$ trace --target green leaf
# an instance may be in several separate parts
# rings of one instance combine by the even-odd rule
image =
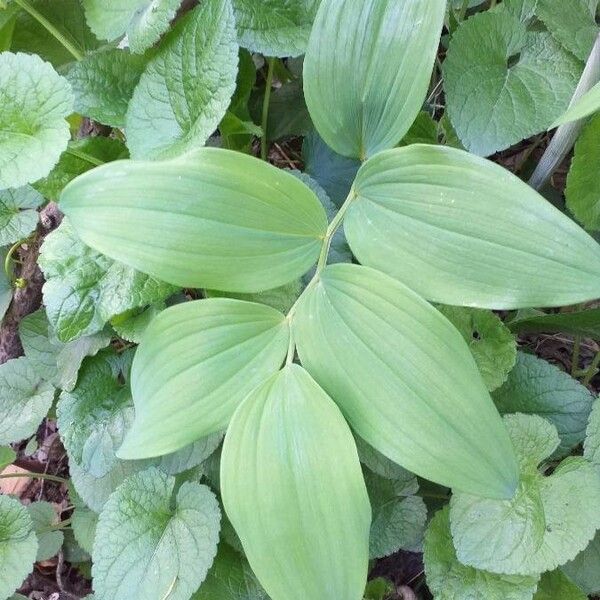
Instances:
[[[597,532],[596,536],[588,546],[572,561],[562,566],[561,570],[580,587],[588,594],[593,595],[600,593],[600,532]]]
[[[600,230],[600,183],[595,175],[595,170],[593,166],[600,164],[600,116],[596,116],[585,128],[581,134],[575,146],[575,151],[567,179],[567,186],[565,192],[567,207],[587,230]]]
[[[365,477],[372,510],[372,521],[370,535],[369,554],[371,558],[378,558],[388,556],[396,552],[400,549],[411,550],[417,550],[422,539],[427,518],[427,509],[421,497],[410,495],[405,492],[405,481],[401,480],[397,481],[381,477],[372,473],[366,472]]]
[[[20,187],[47,175],[58,160],[70,137],[69,126],[65,119],[72,111],[73,98],[68,82],[56,73],[52,66],[36,56],[19,53],[2,52],[0,56],[0,189]]]
[[[83,241],[104,254],[174,284],[236,292],[253,292],[271,289],[298,278],[316,262],[327,225],[325,213],[315,195],[293,176],[255,158],[227,150],[204,148],[184,157],[162,162],[119,162],[99,168],[75,180],[63,191],[60,208],[67,214]],[[165,201],[170,211],[165,211]]]
[[[233,0],[233,4],[240,45],[250,50],[268,56],[288,57],[301,55],[305,53],[313,21],[319,4],[319,0],[298,0],[291,2],[284,0],[264,0],[259,4],[251,0]]]
[[[180,20],[166,37],[155,57],[150,60],[134,92],[126,117],[127,143],[133,158],[162,158],[179,155],[202,146],[217,127],[225,114],[236,85],[238,54],[233,13],[229,0],[206,0]]]
[[[514,337],[498,316],[491,311],[478,309],[447,306],[439,306],[439,310],[459,331],[467,343],[488,390],[493,391],[502,385],[506,380],[509,373],[515,364],[517,354],[516,347],[516,341]]]
[[[552,423],[557,429],[561,442],[554,456],[564,457],[576,446],[584,440],[586,427],[594,399],[589,390],[567,374],[548,362],[533,355],[519,352],[515,366],[508,376],[507,382],[492,395],[494,402],[502,414],[519,413],[540,415]]]
[[[521,466],[520,484],[515,496],[509,500],[492,500],[460,493],[454,494],[451,500],[451,526],[453,539],[459,561],[467,565],[501,574],[535,575],[552,569],[572,559],[586,547],[600,525],[600,513],[596,510],[600,499],[600,478],[590,463],[581,457],[568,457],[547,478],[537,471],[537,465],[552,454],[559,442],[556,428],[542,417],[525,415],[511,415],[504,418]]]
[[[19,335],[25,354],[34,370],[45,380],[50,382],[58,388],[69,391],[75,386],[79,369],[83,360],[87,356],[93,356],[110,343],[111,337],[110,333],[102,332],[89,336],[83,337],[71,342],[63,343],[59,341],[49,323],[44,310],[40,309],[22,319],[19,325]]]
[[[0,494],[0,598],[8,598],[31,571],[35,560],[37,549],[37,541],[31,518],[26,508],[17,500]]]
[[[348,195],[361,163],[357,160],[344,157],[332,151],[314,130],[304,138],[302,149],[302,156],[306,173],[312,177],[325,191],[331,200],[336,206],[340,207]]]
[[[551,333],[560,332],[600,339],[600,309],[588,309],[581,311],[558,313],[544,313],[540,311],[530,310],[519,311],[515,317],[507,324],[512,331],[517,333],[526,332],[540,332]]]
[[[538,588],[533,600],[587,600],[587,595],[580,589],[563,573],[559,569],[542,575]]]
[[[320,135],[331,148],[341,155],[363,159],[385,149],[395,146],[409,129],[424,102],[439,42],[446,6],[445,0],[415,0],[407,3],[394,0],[368,0],[362,3],[351,0],[322,0],[311,34],[304,65],[305,95],[310,114]]]
[[[99,518],[93,553],[92,575],[97,600],[129,600],[133,598],[148,600],[187,600],[205,578],[216,554],[219,536],[220,512],[217,500],[208,487],[194,482],[186,482],[176,491],[176,479],[152,468],[128,478],[110,498]]]
[[[58,425],[69,459],[70,470],[77,493],[92,510],[100,512],[109,495],[129,476],[153,465],[170,474],[176,474],[200,465],[215,449],[221,439],[221,434],[200,439],[192,445],[181,449],[178,453],[168,455],[156,460],[134,461],[119,460],[115,452],[121,445],[125,436],[133,421],[134,414],[133,403],[128,386],[121,384],[118,378],[120,374],[114,372],[109,355],[100,355],[86,361],[81,369],[77,386],[72,392],[62,392],[57,407]]]
[[[350,247],[361,263],[384,271],[408,285],[429,300],[454,305],[501,309],[535,306],[557,306],[577,303],[600,297],[600,246],[573,222],[526,184],[498,165],[454,148],[429,145],[415,145],[381,153],[363,165],[354,184],[355,199],[347,213],[344,226]]]
[[[33,368],[31,362],[25,357],[10,360],[0,366],[0,444],[5,444],[24,439],[33,435],[50,408],[54,397],[54,390],[52,386],[42,380]]]
[[[338,405],[358,435],[389,458],[413,472],[441,484],[494,497],[511,497],[517,483],[517,467],[507,434],[478,372],[474,361],[460,334],[439,312],[409,289],[380,272],[355,265],[332,265],[323,271],[317,284],[306,292],[292,321],[293,331],[302,364]]]
[[[69,498],[74,508],[71,518],[71,525],[75,539],[84,551],[91,555],[93,550],[93,546],[99,515],[88,507],[77,493],[71,481],[69,484]]]
[[[525,24],[505,10],[477,14],[461,25],[452,37],[443,69],[448,115],[464,147],[475,154],[487,156],[547,129],[556,118],[567,108],[581,73],[581,64],[545,31],[528,31]]]
[[[149,326],[135,356],[132,371],[132,388],[136,409],[135,422],[118,454],[124,458],[142,458],[172,452],[208,434],[224,430],[237,407],[250,391],[279,369],[286,355],[289,339],[288,323],[283,314],[267,306],[237,300],[216,298],[180,304],[163,311]]]
[[[368,444],[358,436],[354,436],[361,463],[365,465],[372,472],[384,478],[402,482],[402,490],[405,495],[416,494],[419,488],[419,484],[415,475],[392,461]]]
[[[43,195],[49,199],[57,200],[65,186],[77,176],[92,169],[99,164],[129,157],[124,143],[117,139],[95,136],[69,142],[67,149],[60,157],[59,161],[46,178],[37,181],[33,186]]]
[[[271,307],[285,314],[289,311],[299,296],[302,290],[302,282],[299,280],[294,280],[289,283],[271,290],[248,294],[222,292],[214,290],[206,290],[207,297],[212,298],[216,298],[225,297],[263,304]]]
[[[598,0],[572,0],[568,3],[560,2],[553,0],[537,0],[536,15],[546,26],[559,43],[570,51],[582,61],[586,61],[591,51],[599,31],[595,18]]]
[[[148,307],[142,310],[138,309],[133,309],[113,318],[111,321],[112,326],[121,338],[134,343],[139,344],[145,331],[156,316],[166,308],[165,302],[159,302]]]
[[[35,209],[39,206],[44,203],[44,198],[30,186],[26,186],[16,189],[12,189],[0,190],[0,246],[13,244],[27,237],[30,233],[34,231],[38,222],[38,213]]]
[[[38,544],[36,562],[50,559],[58,553],[63,543],[64,537],[62,532],[52,528],[57,524],[58,520],[54,507],[49,502],[39,501],[31,504],[27,507],[34,526]]]
[[[82,243],[68,220],[64,220],[59,228],[46,237],[40,253],[39,264],[46,278],[43,292],[47,315],[60,341],[66,342],[101,331],[111,318],[128,310],[159,301],[173,294],[176,288],[99,253]]]
[[[147,59],[143,56],[132,54],[126,50],[112,48],[87,55],[82,61],[76,63],[68,72],[66,77],[72,87],[75,98],[75,110],[81,114],[101,123],[114,127],[124,128],[127,108],[146,65]]]
[[[7,446],[0,446],[0,471],[4,470],[5,467],[13,463],[17,456],[13,449]]]
[[[253,391],[235,413],[225,438],[221,461],[221,490],[225,509],[240,538],[249,562],[262,585],[273,600],[314,600],[325,598],[361,599],[367,578],[369,530],[371,511],[353,438],[338,408],[301,367],[292,363]]]
[[[413,144],[438,144],[438,123],[431,117],[429,113],[421,110],[400,143],[400,146],[407,146]]]
[[[2,321],[9,307],[12,300],[13,292],[12,284],[9,280],[4,269],[0,268],[0,322]],[[4,265],[6,253],[0,249],[0,265]]]
[[[302,81],[295,79],[272,91],[270,102],[267,129],[268,142],[292,136],[302,136],[308,134],[314,127],[306,105]],[[261,95],[260,100],[261,111],[263,97]]]
[[[429,525],[425,537],[423,561],[424,560],[427,584],[437,600],[531,600],[537,587],[539,576],[499,575],[464,565],[457,559],[450,531],[450,510],[446,507],[436,513]]]
[[[586,438],[584,444],[584,456],[596,466],[600,469],[600,401],[596,401],[590,415],[586,432]]]
[[[98,38],[110,41],[115,40],[126,34],[129,45],[133,52],[140,53],[156,43],[169,27],[170,21],[174,18],[182,0],[83,0],[87,21],[91,29]]]
[[[232,549],[226,544],[221,542],[218,553],[205,581],[197,592],[192,596],[192,600],[268,600],[266,594],[256,579],[247,562],[240,554]]]
[[[577,102],[568,108],[568,109],[558,120],[553,123],[552,127],[557,127],[563,124],[582,119],[587,117],[600,110],[600,82],[599,82],[589,90],[589,91],[579,98]]]
[[[82,55],[93,50],[100,44],[86,24],[84,12],[79,0],[60,0],[59,4],[54,0],[28,0],[28,4],[45,19]],[[13,34],[11,50],[39,55],[43,59],[50,62],[57,68],[74,61],[75,57],[67,48],[34,17],[29,12],[19,9]]]

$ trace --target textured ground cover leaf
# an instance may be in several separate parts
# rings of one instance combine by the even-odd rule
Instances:
[[[44,198],[30,186],[25,186],[17,189],[10,189],[0,190],[0,246],[13,244],[27,237],[35,228],[38,222],[38,214],[35,209],[44,202]]]

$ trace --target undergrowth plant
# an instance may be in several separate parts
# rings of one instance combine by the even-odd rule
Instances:
[[[8,247],[6,267],[37,225],[37,208],[56,198],[65,219],[40,247],[39,265],[44,275],[44,308],[22,319],[19,332],[25,355],[0,367],[7,392],[0,391],[0,444],[31,437],[61,391],[54,412],[69,459],[72,518],[56,525],[46,507],[0,496],[0,597],[8,598],[36,561],[55,554],[71,524],[79,546],[91,554],[94,599],[173,600],[203,599],[352,600],[394,593],[366,587],[370,559],[423,547],[427,584],[437,599],[579,597],[600,588],[576,563],[600,527],[600,413],[591,393],[577,381],[535,356],[516,352],[515,338],[493,311],[513,311],[512,331],[563,330],[585,337],[598,317],[585,311],[550,314],[534,309],[582,304],[600,297],[600,248],[593,237],[521,179],[485,157],[552,125],[587,116],[599,107],[595,88],[564,115],[590,49],[570,46],[550,25],[561,20],[545,2],[506,1],[465,21],[470,3],[439,0],[306,0],[296,1],[205,0],[179,15],[180,1],[65,0],[62,26],[52,22],[51,1],[13,0],[0,15],[0,39],[9,40],[0,58],[0,185],[1,244]],[[317,131],[305,140],[307,170],[342,173],[319,184],[305,174],[278,168],[251,154],[253,137],[259,136],[265,158],[275,109],[274,77],[305,92],[305,114]],[[427,104],[442,33],[449,50],[442,69],[446,96],[445,145],[438,144],[438,124],[421,109]],[[70,141],[74,111],[112,129],[113,134]],[[250,108],[259,54],[265,57],[266,86],[253,119]],[[426,531],[427,509],[417,476],[429,482],[440,501]],[[550,82],[540,60],[558,56],[566,71]],[[585,226],[598,218],[590,200],[572,211]],[[594,145],[593,132],[581,137],[579,153]],[[590,413],[584,456],[570,456],[583,440]],[[574,409],[554,414],[568,395]],[[585,195],[570,178],[567,194]]]

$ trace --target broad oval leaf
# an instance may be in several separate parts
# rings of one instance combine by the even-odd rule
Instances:
[[[235,89],[238,61],[238,49],[233,11],[229,0],[205,0],[202,4],[184,16],[164,39],[155,57],[149,62],[136,87],[129,105],[126,117],[126,128],[127,144],[133,158],[162,158],[179,155],[198,147],[202,147],[224,116]]]
[[[361,263],[381,270],[405,283],[429,300],[450,304],[502,309],[536,306],[562,306],[600,297],[600,247],[589,235],[522,181],[494,163],[453,148],[427,145],[415,145],[381,153],[362,166],[354,185],[355,200],[348,210],[345,222],[346,235],[351,248]]]
[[[217,552],[221,516],[217,499],[207,486],[188,481],[176,489],[176,478],[168,476],[153,467],[129,478],[112,494],[99,518],[93,550],[93,566],[92,568],[96,600],[188,600],[205,578]]]
[[[381,150],[395,146],[403,137],[416,117],[425,99],[437,50],[446,7],[446,0],[415,0],[399,2],[395,0],[322,0],[311,35],[304,64],[304,87],[307,104],[316,129],[328,145],[341,155],[363,159]]]
[[[36,557],[38,545],[31,518],[26,508],[16,499],[0,494],[0,598],[8,598],[22,582],[31,570]]]
[[[339,406],[354,429],[363,439],[389,458],[413,472],[443,485],[492,497],[510,497],[515,489],[518,475],[516,462],[507,433],[484,385],[471,354],[462,337],[446,318],[408,288],[376,270],[354,265],[332,265],[323,271],[317,284],[305,294],[292,321],[293,331],[302,364]]]
[[[367,574],[369,534],[371,512],[354,440],[340,412],[332,401],[301,367],[291,364],[251,393],[235,413],[225,439],[221,461],[221,490],[225,509],[240,538],[250,564],[264,588],[273,600],[320,600],[324,598],[358,600],[362,598]]]
[[[170,283],[190,287],[202,287],[234,292],[254,292],[275,288],[300,276],[316,262],[327,225],[325,212],[315,194],[293,176],[255,158],[231,151],[213,148],[204,148],[183,157],[163,162],[118,161],[82,175],[68,185],[63,192],[60,205],[85,243],[106,255]]]
[[[279,369],[287,352],[289,337],[289,325],[283,314],[265,305],[224,298],[216,298],[180,304],[165,310],[154,319],[144,334],[132,366],[132,391],[136,410],[134,423],[118,453],[121,458],[140,458],[159,455],[174,451],[206,435],[225,429],[233,413],[248,393]]]
[[[2,52],[0,56],[0,189],[12,187],[16,188],[47,175],[66,148],[70,136],[68,123],[65,119],[72,111],[73,97],[69,84],[52,67],[37,56],[20,53]]]

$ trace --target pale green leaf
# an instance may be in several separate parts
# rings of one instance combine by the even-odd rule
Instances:
[[[568,175],[565,193],[567,206],[581,224],[588,230],[600,230],[600,182],[597,176],[597,168],[600,164],[600,116],[596,116],[584,129],[577,141],[574,155]]]
[[[584,444],[584,456],[598,467],[600,473],[600,401],[596,401],[590,415],[588,425],[586,431],[586,438]]]
[[[361,463],[374,473],[384,478],[402,482],[402,490],[405,495],[415,494],[418,490],[418,482],[416,476],[391,460],[373,448],[358,436],[354,436]]]
[[[71,518],[71,525],[74,537],[76,541],[84,551],[91,555],[93,548],[94,539],[99,515],[88,507],[77,493],[71,481],[69,484],[69,498],[74,508]]]
[[[372,509],[372,521],[370,535],[369,553],[370,558],[378,558],[391,555],[401,549],[417,551],[422,540],[427,518],[427,509],[422,498],[405,493],[405,480],[396,481],[384,478],[366,471],[365,478]]]
[[[200,464],[214,451],[222,438],[220,434],[201,439],[177,452],[155,460],[125,461],[118,458],[116,453],[133,421],[134,409],[128,386],[121,384],[108,356],[100,355],[86,361],[80,372],[78,383],[72,392],[62,392],[57,405],[58,425],[61,437],[68,454],[70,470],[77,493],[92,510],[100,512],[109,495],[129,476],[154,464],[166,473],[175,474],[188,470]]]
[[[128,154],[126,147],[120,140],[98,136],[71,141],[68,145],[67,150],[61,155],[59,160],[48,176],[37,181],[33,186],[48,199],[57,200],[65,186],[76,177],[102,163],[127,158]]]
[[[71,342],[63,343],[56,336],[48,321],[44,309],[41,309],[23,318],[19,324],[19,335],[25,354],[34,370],[44,379],[61,389],[69,391],[75,386],[79,369],[83,360],[87,356],[93,356],[110,343],[111,339],[110,333],[103,331],[90,336],[85,336]]]
[[[26,508],[17,500],[0,494],[0,598],[8,598],[22,582],[32,569],[37,550],[37,540],[33,527],[32,521]]]
[[[7,446],[0,446],[0,472],[7,466],[11,464],[16,458],[16,454],[12,448]]]
[[[264,0],[258,3],[253,0],[232,0],[233,4],[240,45],[253,52],[257,52],[267,56],[276,56],[287,57],[301,55],[305,52],[312,25],[320,0]]]
[[[515,496],[509,500],[492,500],[456,492],[451,499],[451,527],[458,558],[463,564],[497,573],[507,574],[534,575],[552,569],[571,560],[586,547],[600,525],[600,513],[596,510],[600,500],[600,478],[590,463],[581,457],[568,457],[547,477],[538,472],[537,464],[549,457],[558,445],[559,439],[555,427],[540,416],[508,415],[505,421],[521,466],[520,484]]]
[[[72,87],[75,99],[74,107],[77,112],[101,123],[114,127],[124,127],[127,107],[146,65],[147,59],[143,56],[132,54],[125,50],[111,48],[106,50],[87,55],[83,60],[76,63],[68,72],[66,77]]]
[[[182,0],[82,0],[88,24],[97,37],[101,39],[111,41],[119,38],[126,34],[128,43],[133,52],[142,52],[159,40],[162,34],[168,30],[170,22],[175,16]]]
[[[501,414],[519,413],[540,415],[552,423],[557,429],[561,442],[554,456],[566,457],[572,449],[583,441],[594,397],[583,385],[555,366],[536,356],[519,352],[515,366],[504,385],[493,393],[493,399]]]
[[[399,145],[404,146],[421,143],[424,144],[438,144],[438,124],[427,111],[420,111],[409,129],[403,138]]]
[[[145,331],[156,316],[166,308],[165,302],[160,302],[143,309],[133,309],[126,312],[111,319],[111,325],[121,338],[134,343],[139,344]]]
[[[429,145],[416,145],[380,153],[362,166],[354,185],[355,200],[349,208],[345,220],[346,238],[360,263],[386,271],[431,301],[484,308],[506,309],[533,306],[560,306],[597,298],[600,294],[600,246],[572,221],[521,180],[494,163],[453,148]]]
[[[331,148],[341,155],[363,159],[381,150],[395,146],[404,136],[420,110],[425,99],[437,50],[446,7],[446,0],[414,0],[410,2],[399,2],[395,0],[322,0],[311,35],[304,64],[304,87],[307,104],[313,121],[320,135]]]
[[[104,254],[171,283],[189,287],[201,287],[236,292],[255,292],[273,288],[298,278],[316,262],[327,225],[325,213],[316,196],[295,177],[253,157],[227,150],[204,148],[184,157],[162,162],[117,162],[97,169],[76,179],[63,192],[61,206],[83,241]]]
[[[38,222],[38,214],[35,209],[44,202],[44,198],[30,186],[26,186],[16,189],[12,189],[0,190],[0,246],[13,244],[25,238],[34,231]]]
[[[503,384],[516,361],[516,340],[509,330],[498,317],[491,311],[478,309],[446,306],[439,306],[439,310],[460,332],[472,353],[478,368],[489,391],[493,391]]]
[[[70,137],[69,126],[65,118],[72,112],[73,98],[68,82],[56,73],[52,66],[36,56],[20,53],[1,52],[0,57],[0,188],[17,188],[47,175],[58,160]]]
[[[289,338],[289,326],[283,314],[267,306],[236,300],[215,298],[176,305],[162,312],[149,326],[135,356],[132,371],[132,389],[136,408],[134,424],[119,452],[123,458],[141,458],[160,455],[174,451],[206,435],[225,429],[234,411],[249,392],[279,369],[286,355]]]
[[[568,106],[582,70],[582,65],[556,42],[547,31],[528,31],[525,24],[507,11],[492,11],[478,14],[468,19],[453,35],[443,69],[448,115],[464,147],[475,154],[486,156],[494,153],[546,129]]]
[[[61,547],[64,539],[63,533],[53,527],[59,522],[58,517],[52,504],[45,501],[31,503],[27,508],[33,523],[38,543],[36,562],[50,559],[57,554]]]
[[[586,61],[597,37],[600,32],[596,23],[595,17],[598,0],[571,0],[564,2],[553,0],[537,0],[535,12],[537,17],[543,22],[558,42],[570,51],[582,61]]]
[[[528,24],[535,16],[535,12],[538,4],[538,0],[503,0],[500,10],[501,12],[503,8],[507,9],[512,14],[522,22]]]
[[[531,600],[536,590],[539,576],[501,575],[495,574],[464,565],[457,559],[450,531],[449,509],[445,508],[436,513],[429,525],[425,536],[424,551],[424,560],[427,585],[434,595],[436,600]]]
[[[176,288],[99,253],[82,243],[68,220],[64,220],[59,228],[46,237],[40,253],[39,264],[46,278],[43,290],[44,299],[47,315],[60,341],[66,342],[101,331],[111,318],[127,310],[162,300],[175,292]]]
[[[90,30],[86,23],[84,12],[80,0],[45,0],[28,0],[28,4],[54,27],[75,49],[79,54],[84,54],[96,48],[100,43]],[[22,9],[18,12],[12,38],[11,50],[15,52],[20,51],[38,55],[43,59],[49,61],[57,68],[75,61],[74,55],[41,23],[27,11]]]
[[[556,127],[561,125],[567,123],[585,118],[600,110],[600,81],[586,93],[578,99],[578,101],[569,108],[551,127]]]
[[[235,413],[225,438],[221,462],[221,490],[225,509],[241,540],[247,557],[260,582],[273,600],[319,600],[326,598],[361,600],[367,577],[369,531],[371,511],[353,438],[337,407],[301,367],[291,364],[254,390]]]
[[[24,439],[34,434],[50,408],[54,397],[54,388],[49,384],[43,381],[35,371],[30,361],[24,357],[10,360],[0,366],[0,444],[5,444]]]
[[[561,570],[565,572],[572,580],[588,594],[593,595],[600,593],[600,533],[597,533],[595,537],[589,545],[572,561],[562,566]]]
[[[517,483],[517,468],[508,437],[467,346],[457,330],[434,308],[406,287],[380,272],[355,265],[332,265],[323,271],[318,282],[303,296],[292,324],[301,362],[340,407],[354,429],[363,439],[389,458],[417,474],[444,485],[495,497],[510,497]]]
[[[245,294],[239,293],[230,293],[213,290],[206,290],[207,297],[212,298],[225,297],[263,304],[271,307],[283,313],[287,313],[299,296],[302,290],[302,284],[301,280],[297,279],[276,288],[261,292]]]
[[[100,516],[93,551],[93,576],[96,600],[129,600],[133,598],[147,600],[188,600],[204,579],[216,555],[220,523],[220,512],[217,500],[208,487],[194,482],[186,482],[175,492],[176,479],[152,468],[128,478],[110,498]]]
[[[127,112],[125,129],[129,149],[133,158],[157,158],[178,155],[202,146],[214,131],[225,114],[236,85],[238,57],[234,18],[229,0],[205,0],[202,4],[183,17],[165,39],[155,57],[150,60],[135,90]]]
[[[587,600],[588,596],[564,574],[559,569],[542,575],[538,588],[533,600]]]
[[[200,589],[192,596],[192,600],[268,600],[267,596],[256,579],[247,562],[240,553],[233,550],[226,543],[221,543],[213,565]]]

